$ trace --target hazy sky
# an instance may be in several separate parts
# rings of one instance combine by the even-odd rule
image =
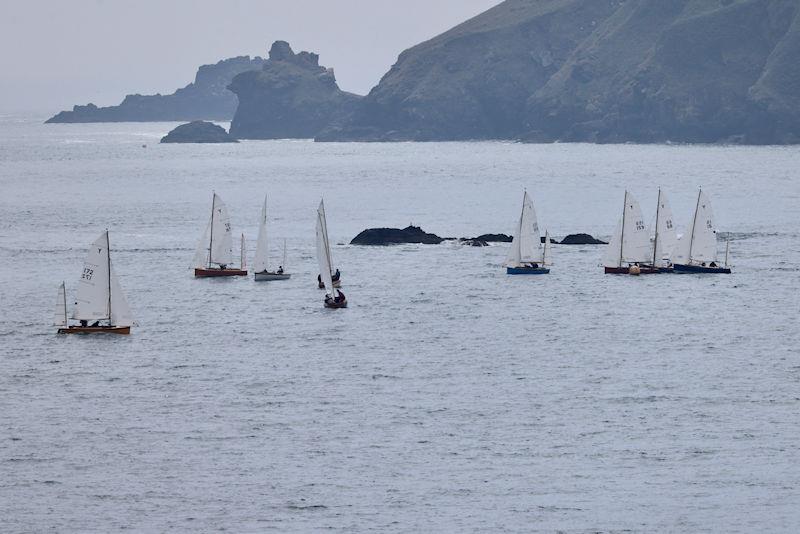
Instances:
[[[93,0],[0,0],[0,112],[30,111],[50,113],[88,102],[104,105],[118,104],[127,93],[169,93],[193,80],[197,66],[237,55],[264,55],[273,40],[288,40],[294,49],[319,52],[321,64],[334,68],[341,88],[363,94],[376,84],[403,50],[497,4],[499,0]]]

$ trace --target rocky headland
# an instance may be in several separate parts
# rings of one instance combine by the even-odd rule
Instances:
[[[342,123],[354,110],[361,97],[341,90],[337,85],[333,69],[319,65],[319,55],[304,51],[296,54],[285,41],[276,41],[269,50],[269,58],[259,70],[245,72],[234,77],[229,86],[230,90],[238,96],[239,104],[231,124],[231,134],[239,138],[257,139],[314,138],[324,129]]]
[[[77,105],[70,111],[62,111],[45,122],[50,123],[125,122],[215,120],[230,121],[237,107],[237,97],[226,88],[237,74],[250,70],[260,69],[265,61],[260,57],[241,56],[220,61],[212,65],[204,65],[199,68],[193,82],[169,95],[145,95],[135,94],[126,96],[119,106],[99,107],[91,103],[84,106]]]

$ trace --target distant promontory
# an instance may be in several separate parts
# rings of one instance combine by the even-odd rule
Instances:
[[[169,95],[128,95],[119,106],[98,107],[93,104],[74,106],[72,111],[62,111],[45,122],[49,123],[125,122],[215,120],[225,121],[231,120],[237,107],[237,97],[226,88],[232,79],[241,72],[260,68],[265,61],[260,57],[241,56],[220,61],[212,65],[204,65],[199,68],[193,82]]]

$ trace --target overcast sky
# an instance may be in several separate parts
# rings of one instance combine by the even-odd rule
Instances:
[[[499,0],[70,0],[0,0],[0,111],[52,113],[79,104],[117,105],[127,93],[169,93],[193,80],[197,66],[237,55],[264,56],[273,40],[288,40],[295,50],[319,52],[321,64],[334,68],[341,88],[364,95],[392,65],[401,51],[497,4]]]

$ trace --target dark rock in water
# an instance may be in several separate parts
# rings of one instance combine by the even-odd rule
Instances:
[[[439,244],[444,240],[437,235],[424,232],[420,227],[409,226],[403,229],[389,228],[376,228],[364,230],[353,239],[350,244],[361,245],[386,245],[410,243],[433,244]]]
[[[160,143],[234,143],[239,142],[227,133],[221,126],[205,121],[194,121],[189,123],[178,126],[161,139]]]
[[[550,243],[553,244],[559,244],[559,242],[551,237],[550,239]],[[540,239],[540,243],[545,243],[545,236],[541,236]]]
[[[478,247],[484,247],[489,246],[488,242],[477,238],[470,239],[464,239],[460,240],[462,244],[469,246]]]
[[[470,238],[471,240],[475,240],[487,242],[512,242],[514,237],[504,234],[483,234],[474,238]]]
[[[599,240],[588,234],[582,233],[577,234],[571,234],[567,236],[559,243],[565,245],[603,245],[607,244],[606,242]]]
[[[239,73],[260,68],[265,61],[260,57],[242,56],[223,60],[213,65],[203,65],[198,70],[194,82],[168,95],[128,95],[119,106],[99,107],[93,104],[82,106],[75,105],[72,111],[62,111],[45,122],[50,123],[120,122],[175,121],[188,121],[201,119],[226,121],[232,118],[237,106],[237,97],[226,88],[233,78]]]
[[[529,141],[775,143],[800,143],[800,3],[796,0],[607,0],[508,0],[436,37],[406,50],[343,124],[330,126],[318,136],[318,140],[370,141],[496,139],[521,139]]]
[[[323,129],[333,127],[354,111],[356,104],[361,97],[341,90],[337,85],[333,70],[319,65],[319,58],[317,54],[306,52],[294,53],[288,43],[276,40],[269,52],[269,58],[260,70],[242,73],[234,78],[228,87],[240,100],[231,125],[231,134],[238,138],[256,139],[313,138]]]

